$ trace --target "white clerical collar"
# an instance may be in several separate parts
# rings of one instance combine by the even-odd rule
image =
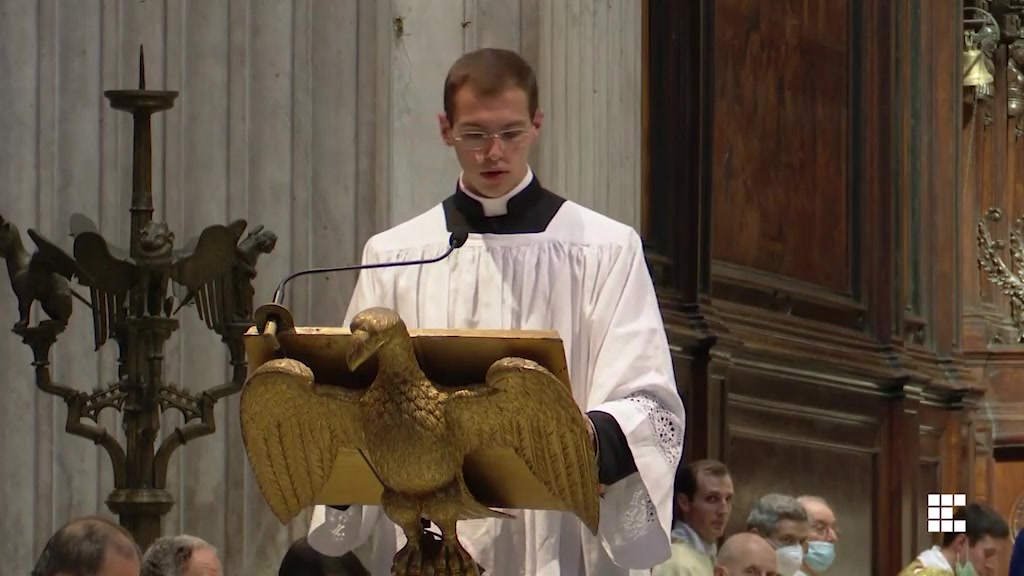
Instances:
[[[534,177],[532,170],[528,165],[526,174],[521,182],[509,192],[502,196],[497,198],[490,198],[481,196],[470,191],[465,185],[463,181],[463,174],[460,172],[459,183],[459,187],[461,191],[469,197],[481,204],[485,216],[489,217],[506,215],[508,213],[507,206],[509,200],[529,186]]]

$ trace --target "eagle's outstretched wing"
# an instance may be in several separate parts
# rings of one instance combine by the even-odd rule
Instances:
[[[180,299],[181,305],[186,305],[195,299],[198,312],[209,328],[231,321],[230,310],[225,309],[226,291],[231,292],[232,272],[237,261],[237,245],[248,224],[245,220],[237,220],[226,226],[216,225],[208,227],[195,239],[186,244],[186,248],[176,254],[176,261],[172,273],[173,280],[185,289],[186,295]]]
[[[32,265],[72,280],[77,279],[80,285],[90,288],[90,301],[93,317],[95,346],[98,350],[107,340],[113,328],[121,319],[129,291],[137,281],[137,270],[133,262],[124,257],[115,255],[106,241],[99,233],[91,229],[83,215],[73,221],[74,244],[72,256],[33,229],[28,229],[28,234],[38,248],[32,257]]]
[[[116,256],[107,242],[101,235],[95,232],[82,232],[75,237],[73,250],[79,273],[79,283],[90,288],[109,294],[125,297],[138,281],[139,272],[137,266],[129,259]]]
[[[52,273],[60,275],[69,280],[73,280],[81,274],[73,257],[64,250],[35,230],[30,228],[26,232],[38,248],[31,258],[33,263]]]
[[[127,256],[119,257],[103,237],[96,232],[85,231],[77,234],[74,241],[74,255],[80,274],[78,283],[89,288],[93,311],[94,336],[96,349],[101,348],[114,332],[116,326],[123,320],[130,292],[139,283],[139,269]]]
[[[242,436],[249,460],[260,489],[275,515],[284,525],[313,503],[328,483],[339,452],[345,449],[361,450],[365,444],[360,422],[358,402],[362,392],[314,384],[312,370],[294,359],[274,359],[260,366],[252,375],[243,388],[240,403]]]
[[[563,383],[547,370],[535,362],[519,358],[506,358],[493,363],[487,372],[485,384],[453,392],[446,402],[446,416],[453,425],[456,441],[466,450],[467,460],[473,461],[474,453],[497,449],[508,449],[521,459],[529,471],[558,502],[558,509],[574,512],[593,534],[597,532],[599,515],[598,475],[595,451],[583,415]],[[467,473],[467,486],[475,493],[471,475]],[[491,504],[501,507],[505,504]]]

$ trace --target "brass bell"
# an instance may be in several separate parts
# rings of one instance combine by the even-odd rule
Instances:
[[[988,68],[986,55],[979,49],[966,49],[963,54],[963,85],[968,87],[977,86],[983,86],[994,82],[994,77],[992,73]]]

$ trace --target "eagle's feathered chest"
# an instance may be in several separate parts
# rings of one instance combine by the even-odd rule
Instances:
[[[408,381],[393,381],[385,385],[375,383],[366,393],[362,402],[363,410],[367,417],[369,427],[378,428],[385,428],[396,425],[412,426],[416,432],[431,435],[444,433],[444,410],[442,393],[435,388],[433,384],[424,378]]]
[[[436,484],[448,481],[460,466],[461,460],[454,452],[445,417],[444,395],[424,378],[410,381],[391,381],[386,385],[375,384],[367,391],[362,400],[363,428],[366,436],[367,454],[383,481],[394,489],[415,491],[430,489]]]

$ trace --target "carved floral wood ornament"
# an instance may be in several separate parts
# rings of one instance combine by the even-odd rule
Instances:
[[[978,259],[979,267],[987,274],[989,281],[996,285],[1010,300],[1012,321],[1018,332],[1017,342],[1024,342],[1024,278],[1020,277],[1024,269],[1024,216],[1017,218],[1010,227],[1009,238],[1010,265],[1005,263],[1000,254],[1007,246],[1003,241],[994,239],[989,228],[990,223],[1000,222],[1002,218],[1002,211],[991,207],[979,221],[977,227]]]

